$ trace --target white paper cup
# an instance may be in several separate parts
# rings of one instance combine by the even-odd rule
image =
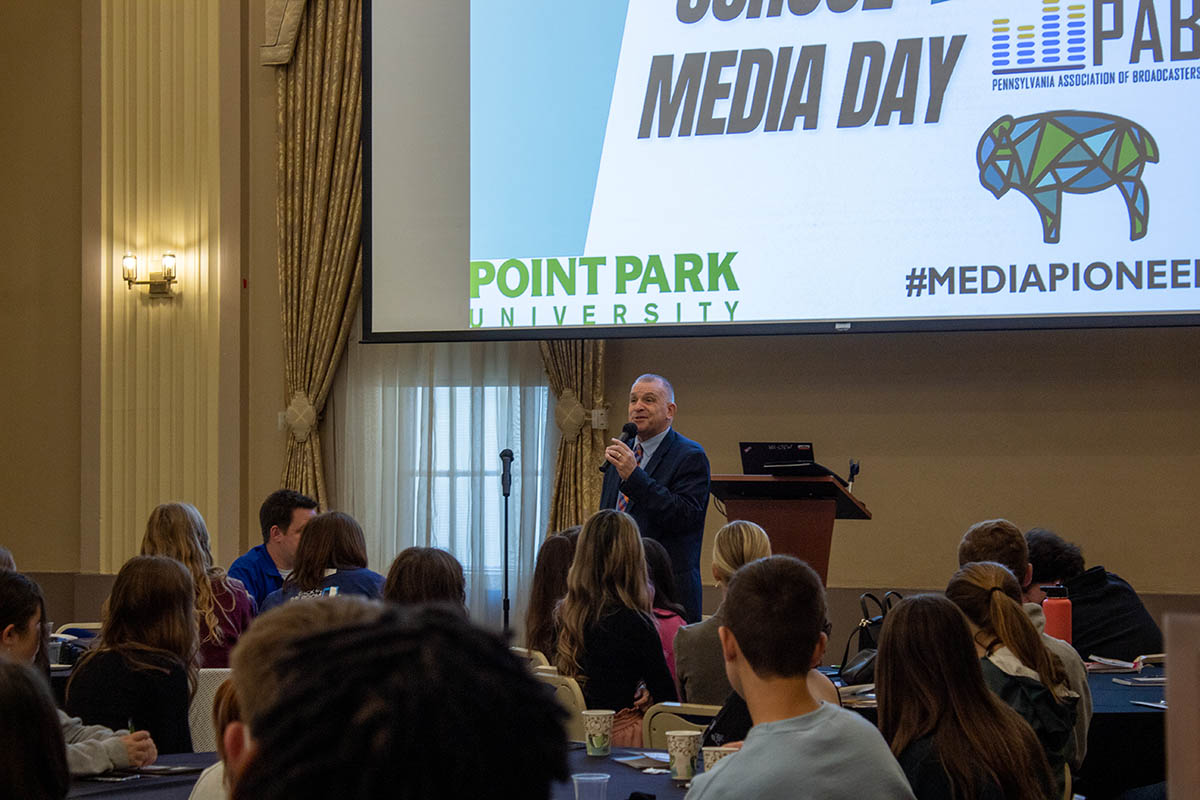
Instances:
[[[587,755],[600,757],[607,756],[611,753],[611,745],[613,726],[615,714],[614,710],[586,710],[582,712]]]
[[[671,777],[676,780],[690,780],[694,777],[696,757],[699,753],[702,735],[701,731],[668,731],[666,735],[670,760],[670,767]]]
[[[723,746],[707,746],[702,748],[704,770],[707,772],[721,759],[731,754],[738,752],[738,748]]]

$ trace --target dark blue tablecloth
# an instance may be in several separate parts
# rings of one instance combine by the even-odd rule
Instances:
[[[686,791],[682,784],[676,784],[668,774],[648,775],[630,767],[607,758],[589,757],[583,748],[569,751],[569,769],[571,773],[605,773],[610,775],[607,793],[608,800],[626,800],[632,792],[636,791],[655,795],[658,800],[668,800],[672,798],[684,798]],[[573,784],[569,780],[564,783],[555,784],[552,790],[552,800],[574,800]],[[613,754],[624,756],[636,754],[645,750],[613,748]]]
[[[68,798],[93,797],[118,798],[131,797],[141,800],[187,800],[199,776],[199,771],[180,775],[145,775],[136,779],[116,783],[84,779],[73,779]],[[199,767],[204,768],[216,762],[217,758],[215,752],[161,755],[155,764],[162,765]]]
[[[1088,752],[1074,788],[1076,792],[1094,800],[1116,797],[1127,789],[1159,783],[1165,780],[1165,711],[1132,704],[1131,700],[1154,702],[1164,699],[1164,686],[1143,687],[1127,686],[1114,683],[1112,678],[1130,678],[1134,675],[1104,673],[1088,675],[1093,704],[1093,715],[1088,737]],[[1140,675],[1146,677],[1159,677],[1165,674],[1162,668],[1145,668]]]

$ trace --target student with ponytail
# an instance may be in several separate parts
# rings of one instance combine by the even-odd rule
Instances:
[[[986,687],[966,617],[954,604],[941,595],[925,594],[908,597],[888,612],[883,625],[876,664],[879,728],[906,775],[918,800],[1020,800],[1052,797],[1054,783],[1042,748],[1030,725]]]
[[[1005,566],[992,562],[972,562],[964,565],[953,575],[945,594],[968,618],[986,684],[1030,724],[1042,745],[1061,796],[1066,784],[1066,763],[1073,754],[1072,732],[1075,721],[1078,695],[1068,687],[1064,668],[1058,657],[1047,650],[1040,635],[1021,607],[1021,590],[1012,572]]]

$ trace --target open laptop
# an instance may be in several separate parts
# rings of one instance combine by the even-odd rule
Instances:
[[[827,468],[815,462],[812,442],[740,442],[739,447],[744,475],[759,475],[812,477],[833,476],[845,487],[846,481]]]

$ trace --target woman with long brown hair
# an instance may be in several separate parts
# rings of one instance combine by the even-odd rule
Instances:
[[[365,539],[361,526],[350,515],[340,512],[328,512],[312,517],[306,524],[297,549],[294,568],[280,589],[268,595],[262,606],[262,612],[291,600],[311,596],[346,594],[362,595],[377,599],[381,596],[384,583],[384,576],[367,568],[367,559]]]
[[[986,685],[1030,724],[1042,745],[1060,796],[1065,791],[1068,772],[1066,766],[1074,750],[1072,736],[1078,695],[1069,688],[1062,662],[1044,646],[1040,635],[1021,606],[1021,591],[1017,580],[1008,568],[996,562],[971,562],[962,566],[948,584],[946,595],[967,617]]]
[[[567,577],[575,552],[581,526],[575,526],[546,538],[538,550],[530,591],[530,597],[525,619],[526,648],[540,652],[552,660],[555,656],[556,644],[555,609],[567,591]]]
[[[181,562],[190,572],[196,589],[195,606],[200,632],[199,666],[228,668],[229,654],[240,635],[250,623],[256,612],[254,601],[240,581],[228,577],[223,569],[214,565],[210,549],[210,539],[204,519],[197,509],[189,503],[172,503],[159,504],[150,514],[141,546],[141,555],[165,555]]]
[[[188,709],[197,671],[198,630],[195,612],[195,589],[190,573],[181,562],[162,556],[134,556],[121,567],[106,601],[97,645],[76,665],[67,688],[66,711],[89,724],[98,724],[113,729],[148,730],[161,753],[190,752],[192,747],[188,723]]]
[[[1053,797],[1053,781],[1042,747],[1030,726],[986,687],[966,617],[952,602],[940,595],[922,594],[904,599],[886,614],[875,665],[879,728],[904,771],[918,800],[1024,800]]]
[[[640,745],[642,711],[634,707],[647,703],[634,697],[643,681],[653,702],[675,701],[676,693],[652,616],[649,582],[644,551],[637,525],[628,514],[610,509],[597,512],[583,526],[568,575],[567,592],[558,610],[558,639],[554,661],[560,673],[578,679],[589,708],[618,710],[614,731],[614,744]]]

